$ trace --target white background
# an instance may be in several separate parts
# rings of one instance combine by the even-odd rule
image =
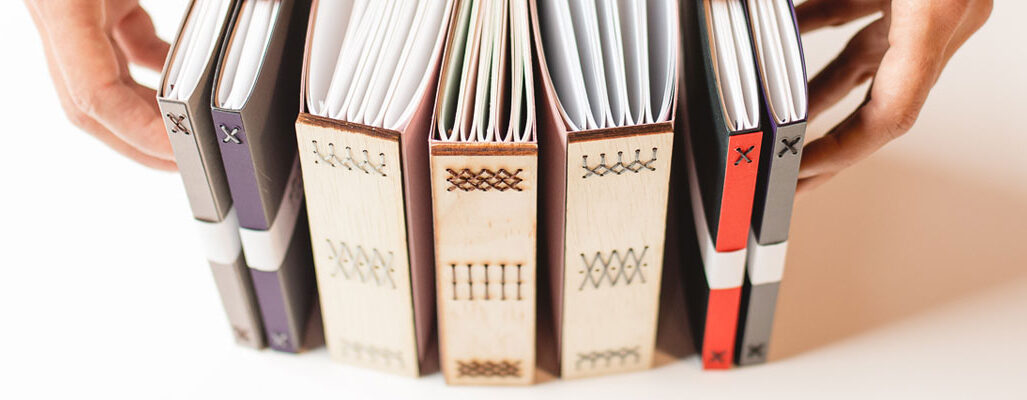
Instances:
[[[437,375],[413,380],[348,367],[330,361],[323,349],[296,356],[233,346],[178,176],[147,170],[118,155],[65,121],[49,80],[38,38],[21,1],[0,1],[2,71],[0,171],[3,188],[0,197],[3,272],[0,287],[0,397],[207,398],[447,398],[704,398],[709,396],[816,398],[919,397],[944,398],[1027,398],[1027,260],[1024,249],[1027,230],[1027,136],[1023,130],[1027,106],[1027,45],[1023,44],[1027,2],[997,0],[991,21],[955,56],[936,87],[914,131],[798,202],[770,364],[721,372],[702,372],[695,355],[643,373],[515,388],[450,388]],[[856,25],[818,32],[804,38],[811,74],[837,54]],[[186,1],[143,1],[153,13],[161,36],[172,37]],[[811,135],[820,135],[859,101],[862,90],[811,126]],[[138,74],[152,85],[156,74]]]

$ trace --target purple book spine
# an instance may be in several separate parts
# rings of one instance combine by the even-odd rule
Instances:
[[[212,117],[233,201],[237,210],[240,226],[244,228],[258,230],[267,230],[270,225],[265,216],[259,186],[256,178],[247,135],[240,113],[212,110]]]

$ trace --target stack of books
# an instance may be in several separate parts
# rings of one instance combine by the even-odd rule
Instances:
[[[806,117],[805,69],[793,8],[790,0],[705,0],[681,4],[672,0],[388,0],[193,0],[165,66],[158,100],[233,334],[239,344],[296,353],[324,342],[334,360],[411,377],[442,371],[448,384],[519,385],[535,383],[541,359],[555,359],[548,372],[571,378],[644,370],[653,366],[663,269],[675,268],[683,277],[695,340],[705,369],[765,362],[784,261]]]

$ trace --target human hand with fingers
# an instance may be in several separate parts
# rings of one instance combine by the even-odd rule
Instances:
[[[134,81],[129,72],[129,63],[160,71],[170,46],[157,37],[151,18],[139,5],[139,0],[25,0],[44,44],[50,74],[65,112],[74,124],[125,156],[150,167],[165,170],[177,169],[156,101],[156,92]]]
[[[804,150],[797,191],[806,192],[828,180],[843,169],[863,159],[912,128],[931,90],[954,53],[986,22],[992,10],[992,0],[809,0],[795,8],[801,32],[805,33],[829,26],[838,26],[881,11],[882,16],[854,35],[839,55],[809,82],[810,100],[808,116],[812,119],[839,101],[861,84],[873,79],[863,103],[844,120],[822,137],[809,143]]]

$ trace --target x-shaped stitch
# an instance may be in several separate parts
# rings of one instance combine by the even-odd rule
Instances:
[[[760,344],[752,345],[748,346],[748,353],[747,357],[751,358],[756,357],[760,358],[764,357],[764,344]]]
[[[725,352],[723,351],[713,351],[710,358],[709,362],[712,363],[721,363],[725,362],[724,359]]]
[[[249,341],[249,335],[248,331],[242,328],[236,326],[232,326],[233,331],[235,336],[238,340],[245,341]]]
[[[170,113],[167,113],[166,116],[173,125],[171,132],[174,133],[178,133],[180,132],[186,135],[190,134],[188,130],[184,125],[185,115],[180,115],[176,116]]]
[[[242,142],[236,135],[238,134],[240,129],[239,127],[234,127],[230,132],[225,125],[221,124],[223,125],[219,125],[220,130],[226,135],[222,140],[223,143],[228,143],[232,142],[236,144],[241,144]]]
[[[734,150],[739,154],[739,156],[734,163],[737,167],[743,160],[747,163],[752,163],[752,159],[749,158],[748,155],[751,151],[753,151],[755,146],[751,146],[746,150],[744,151],[739,147]]]
[[[289,338],[287,333],[276,332],[271,335],[272,344],[276,347],[287,347],[289,344]]]
[[[797,136],[791,139],[787,138],[782,138],[781,142],[785,147],[780,150],[777,155],[779,158],[784,156],[789,150],[793,156],[798,154],[798,150],[795,146],[801,141],[802,137],[801,136]]]

